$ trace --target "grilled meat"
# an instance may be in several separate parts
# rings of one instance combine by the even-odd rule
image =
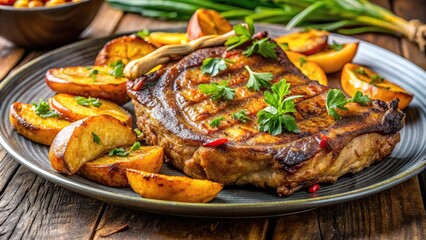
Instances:
[[[257,55],[246,57],[239,48],[228,52],[224,46],[199,50],[155,72],[128,83],[128,92],[135,107],[138,127],[143,131],[148,143],[163,146],[166,155],[172,164],[191,177],[211,180],[226,184],[250,184],[262,187],[275,187],[280,195],[289,195],[302,188],[321,182],[333,182],[346,173],[355,173],[375,162],[383,159],[390,154],[399,140],[399,130],[403,127],[405,115],[397,109],[398,99],[390,103],[375,100],[368,106],[363,107],[355,103],[348,103],[348,111],[340,111],[341,120],[335,120],[326,113],[325,99],[328,88],[304,76],[289,60],[283,51],[277,48],[278,60],[264,58]],[[271,72],[274,77],[272,83],[284,78],[291,84],[291,95],[304,95],[295,100],[297,110],[294,114],[300,133],[284,133],[274,136],[258,130],[256,113],[268,105],[264,102],[263,91],[251,91],[245,86],[250,74],[244,69],[246,65],[256,72]],[[198,89],[198,84],[216,82],[228,79],[230,75],[229,86],[235,89],[235,99],[228,101],[213,100]],[[215,77],[201,73],[202,60],[209,58],[224,57],[235,62]],[[232,114],[242,109],[246,111],[251,120],[244,123],[232,118]],[[218,147],[206,147],[202,144],[226,137],[228,142]],[[212,127],[209,123],[217,117],[224,117],[218,128]]]

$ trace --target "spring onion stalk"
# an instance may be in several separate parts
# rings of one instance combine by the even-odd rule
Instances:
[[[288,29],[298,26],[308,28],[316,28],[331,31],[336,31],[345,34],[355,34],[367,32],[380,32],[391,33],[401,35],[418,44],[421,50],[424,51],[426,44],[426,25],[417,20],[408,21],[397,16],[388,10],[381,7],[366,0],[106,0],[114,7],[127,11],[139,13],[146,16],[174,20],[187,20],[198,8],[209,8],[220,12],[224,18],[242,20],[247,17],[251,18],[257,22],[278,23],[286,24]]]

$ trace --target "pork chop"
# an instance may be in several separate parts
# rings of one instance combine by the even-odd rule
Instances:
[[[228,51],[224,46],[198,50],[176,62],[171,63],[157,71],[143,76],[133,82],[128,82],[128,93],[135,108],[138,127],[144,132],[147,143],[164,147],[166,156],[173,165],[191,177],[210,180],[229,185],[233,184],[240,185],[251,184],[256,186],[277,188],[279,195],[289,195],[302,188],[323,182],[333,182],[346,173],[355,173],[375,162],[385,159],[392,151],[399,141],[399,130],[403,127],[405,115],[398,110],[398,99],[388,103],[375,99],[367,106],[362,106],[356,103],[348,103],[348,111],[339,111],[342,117],[339,121],[329,116],[326,109],[326,96],[328,88],[304,76],[289,60],[283,51],[277,47],[278,60],[266,58],[259,55],[245,56],[240,48]],[[274,75],[273,83],[285,78],[291,85],[291,95],[303,95],[302,98],[295,99],[296,107],[295,117],[299,131],[298,133],[285,132],[275,136],[258,130],[256,113],[267,106],[264,100],[264,90],[256,91],[250,90],[245,86],[250,76],[244,66],[249,66],[254,72],[270,72]],[[234,100],[224,101],[213,100],[199,90],[198,85],[225,80],[230,76],[229,86],[236,90]],[[201,65],[205,58],[230,58],[234,63],[215,77],[201,73]],[[244,123],[232,118],[232,114],[242,109],[246,111],[251,120]],[[228,142],[217,147],[207,147],[202,144],[225,138]],[[209,125],[212,120],[219,117],[224,117],[218,128]]]

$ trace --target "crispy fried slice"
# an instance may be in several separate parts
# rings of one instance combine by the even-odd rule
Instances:
[[[35,113],[32,105],[18,102],[11,104],[9,117],[12,124],[14,128],[20,134],[32,141],[42,144],[46,145],[50,145],[57,134],[62,129],[70,124],[70,122],[66,120],[58,118],[42,118]]]
[[[132,129],[119,120],[108,115],[97,115],[74,122],[60,131],[53,141],[49,151],[49,157],[52,167],[59,172],[71,175],[77,172],[85,163],[93,160],[103,153],[115,147],[125,146],[133,144],[136,140],[136,136]]]
[[[158,173],[163,165],[163,148],[156,146],[146,146],[131,152],[126,157],[114,156],[109,156],[106,154],[95,160],[87,163],[80,168],[79,174],[92,181],[105,185],[113,187],[124,187],[129,186],[126,174],[126,169],[131,168],[131,169],[142,170],[147,172]],[[125,151],[129,151],[129,146]]]
[[[224,185],[207,180],[201,180],[180,176],[170,176],[145,172],[132,169],[127,169],[126,171],[129,183],[133,190],[143,197],[164,200],[187,202],[208,202],[215,198],[222,189]]]
[[[48,100],[50,107],[54,109],[60,113],[63,117],[72,121],[76,121],[87,117],[92,116],[103,114],[109,115],[114,117],[124,122],[129,126],[132,126],[132,117],[129,112],[124,109],[118,105],[114,103],[107,100],[99,99],[101,105],[96,107],[91,104],[88,106],[86,106],[79,104],[74,95],[64,94],[58,94]]]

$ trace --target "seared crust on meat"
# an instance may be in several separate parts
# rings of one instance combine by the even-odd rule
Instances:
[[[285,53],[277,48],[278,60],[268,59],[255,55],[248,58],[239,50],[226,51],[226,47],[219,47],[199,50],[155,72],[128,83],[128,92],[135,107],[138,127],[143,131],[148,142],[163,147],[172,164],[194,178],[208,179],[226,184],[252,184],[257,186],[277,188],[279,195],[288,195],[301,188],[320,182],[334,182],[339,177],[350,172],[356,172],[389,155],[399,140],[399,130],[403,127],[405,115],[397,109],[398,100],[389,104],[376,100],[364,107],[354,103],[349,103],[347,111],[338,111],[343,119],[336,121],[327,114],[325,104],[327,88],[307,78],[290,62]],[[250,91],[245,86],[249,77],[245,65],[257,72],[271,72],[274,76],[273,82],[277,82],[284,77],[291,86],[291,95],[303,95],[303,98],[296,99],[296,110],[294,114],[300,133],[285,133],[275,136],[257,130],[257,112],[267,106],[263,99],[263,91]],[[231,77],[229,84],[235,91],[235,98],[230,101],[214,101],[198,90],[198,85],[204,83],[217,82],[228,78],[229,73]],[[214,77],[201,73],[200,67],[204,59],[210,57],[226,57],[236,62]],[[252,120],[242,123],[232,118],[231,114],[244,108]],[[206,147],[202,144],[220,138],[228,138],[229,142],[217,148]],[[221,116],[225,118],[217,129],[208,125],[212,120]],[[328,148],[321,148],[320,140],[327,138]]]

